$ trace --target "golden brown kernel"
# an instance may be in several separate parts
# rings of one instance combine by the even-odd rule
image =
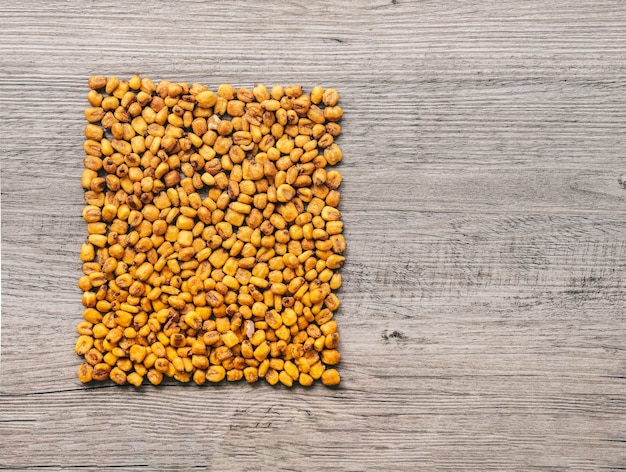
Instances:
[[[93,379],[93,367],[89,364],[86,362],[82,364],[81,364],[78,371],[78,377],[81,382],[86,383],[91,382]]]
[[[93,368],[92,375],[92,379],[101,381],[109,378],[109,374],[111,371],[111,366],[107,363],[98,363]]]
[[[127,376],[125,372],[121,368],[117,367],[115,367],[110,371],[109,375],[110,379],[114,382],[120,385],[124,384],[127,380]]]
[[[223,366],[217,365],[213,365],[208,368],[206,375],[206,379],[210,382],[216,383],[221,381],[226,377],[226,372]]]
[[[336,369],[332,368],[334,369],[329,369],[325,371],[321,374],[322,383],[327,386],[334,386],[340,384],[340,378],[339,374]]]
[[[143,376],[142,376],[137,372],[132,372],[126,376],[126,381],[129,383],[135,386],[135,387],[139,387],[143,382]],[[121,381],[121,377],[120,375],[120,379]],[[113,378],[111,379],[115,381]]]

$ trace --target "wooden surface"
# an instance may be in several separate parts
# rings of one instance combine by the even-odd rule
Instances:
[[[31,1],[3,0],[0,6],[0,148],[2,180],[2,294],[0,390],[0,470],[338,470],[626,470],[626,192],[616,181],[626,170],[626,4],[622,1],[525,1],[379,0],[352,2],[278,1],[243,2]],[[241,383],[212,386],[177,385],[158,387],[83,386],[76,380],[75,326],[81,317],[79,248],[87,229],[81,217],[82,130],[87,76],[98,73],[128,78],[135,72],[157,79],[250,86],[257,82],[335,86],[346,114],[343,121],[342,204],[348,247],[338,320],[342,337],[341,388],[282,388]]]

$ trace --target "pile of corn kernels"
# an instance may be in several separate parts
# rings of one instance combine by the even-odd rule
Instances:
[[[77,325],[76,354],[85,357],[77,375],[82,382],[110,380],[118,384],[160,384],[166,376],[182,382],[258,381],[262,377],[270,384],[311,386],[317,378],[330,387],[341,382],[335,366],[339,361],[337,323],[332,319],[340,303],[335,291],[340,287],[345,245],[339,205],[341,174],[331,168],[343,158],[335,141],[341,130],[337,90],[316,86],[306,95],[300,86],[238,88],[223,84],[214,92],[203,85],[150,80],[136,75],[126,81],[114,77],[92,76],[89,82],[84,168],[81,180],[86,204],[82,213],[89,233],[80,251],[83,274],[78,284],[83,293],[84,320]]]

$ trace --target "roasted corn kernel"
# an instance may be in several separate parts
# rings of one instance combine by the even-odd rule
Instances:
[[[336,369],[332,368],[334,369],[329,369],[323,372],[321,376],[322,383],[327,386],[334,386],[340,384],[340,378],[339,374]]]
[[[345,247],[339,202],[342,174],[331,168],[344,157],[337,143],[343,112],[336,89],[316,86],[307,94],[297,85],[267,87],[256,83],[252,89],[223,84],[215,92],[202,85],[149,80],[136,75],[129,80],[94,75],[88,81],[83,170],[80,184],[85,191],[84,216],[88,235],[79,252],[84,271],[78,282],[85,310],[77,328],[76,353],[85,359],[78,372],[79,381],[105,380],[139,387],[145,378],[154,385],[162,384],[163,376],[198,384],[265,378],[269,384],[310,386],[319,378],[325,386],[339,384],[339,373],[332,367],[339,362],[337,323],[331,318],[341,304],[335,292],[340,286]]]

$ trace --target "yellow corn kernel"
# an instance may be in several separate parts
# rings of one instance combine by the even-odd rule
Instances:
[[[276,357],[274,358],[270,358],[269,361],[269,367],[277,371],[280,371],[284,369],[284,367],[285,361],[280,358]]]
[[[169,346],[170,342],[170,337],[167,336],[163,331],[159,331],[156,336],[158,340],[158,342],[164,346]],[[162,357],[164,356],[160,356],[158,357]]]
[[[315,339],[315,340],[313,345],[315,350],[319,352],[321,352],[325,347],[325,336],[323,335]]]
[[[228,331],[221,335],[222,340],[227,347],[230,348],[234,347],[235,345],[239,344],[239,339],[237,335],[231,330]]]
[[[146,347],[136,344],[130,347],[129,353],[129,357],[132,362],[139,363],[143,362],[147,354]]]
[[[144,376],[147,374],[147,368],[142,364],[134,364],[133,367],[136,373],[143,377]]]
[[[221,381],[225,378],[226,374],[224,367],[217,365],[211,365],[208,369],[206,375],[206,379],[211,382],[216,383]]]
[[[92,376],[93,380],[103,381],[109,378],[109,374],[111,370],[111,365],[107,363],[100,363],[93,366]]]
[[[271,310],[267,312],[265,316],[265,320],[268,324],[268,326],[275,330],[279,328],[283,323],[283,321],[281,315],[275,310]]]
[[[340,362],[340,354],[337,350],[333,349],[326,349],[322,351],[322,362],[323,362],[328,365],[334,365]]]
[[[133,320],[133,315],[123,310],[119,310],[115,312],[117,325],[125,328],[129,327]]]
[[[250,343],[255,346],[258,346],[265,342],[266,338],[266,334],[265,330],[261,329],[257,329],[254,333],[250,339]]]
[[[338,346],[340,338],[339,334],[337,333],[332,333],[325,336],[325,338],[324,345],[326,349],[334,349]]]
[[[150,383],[154,385],[159,385],[162,381],[163,377],[162,373],[154,369],[149,369],[147,375],[146,375]]]
[[[340,377],[338,371],[335,369],[328,369],[321,374],[321,379],[323,384],[327,386],[337,386],[340,382]]]
[[[269,342],[266,341],[262,343],[254,350],[254,358],[259,361],[259,362],[264,360],[268,355],[270,351],[270,346]]]
[[[290,388],[293,384],[293,380],[295,380],[285,371],[280,371],[278,375],[278,380],[284,385]]]
[[[267,382],[271,385],[275,385],[279,380],[279,375],[277,371],[273,369],[269,368],[265,374],[264,377]],[[287,375],[287,377],[291,378]]]
[[[150,352],[151,353],[147,354],[143,361],[143,366],[150,370],[153,366],[154,368],[155,363],[158,358],[154,353]]]
[[[85,335],[81,335],[78,339],[75,346],[75,350],[76,354],[81,355],[85,354],[93,347],[94,341],[92,337]]]
[[[113,368],[112,368],[109,374],[109,378],[115,383],[121,385],[127,382],[127,376],[125,372],[121,369],[119,367],[115,367]]]
[[[297,380],[300,374],[298,367],[292,362],[288,360],[284,364],[284,371],[294,379],[292,380]]]
[[[307,387],[312,385],[314,381],[314,380],[311,376],[306,373],[301,373],[298,380],[301,385]]]
[[[314,379],[319,379],[322,375],[326,368],[326,367],[323,363],[319,361],[312,365],[309,371],[309,375]]]
[[[128,374],[127,379],[126,377],[127,382],[135,386],[136,387],[140,387],[143,382],[143,377],[136,372],[131,372],[133,373]]]
[[[308,373],[310,369],[310,365],[306,357],[300,357],[295,359],[295,362],[298,367],[298,370],[302,373]]]
[[[336,332],[337,328],[337,323],[333,320],[331,320],[321,325],[320,328],[321,332],[325,335],[331,334]]]
[[[171,362],[175,359],[179,357],[176,348],[170,345],[169,345],[165,347],[166,358]]]
[[[92,329],[93,333],[93,337],[97,339],[105,338],[108,334],[109,332],[109,328],[108,328],[102,323],[97,323]]]
[[[100,323],[102,319],[102,315],[100,312],[93,308],[86,308],[83,313],[83,318],[87,321],[94,324]]]
[[[87,383],[92,381],[93,379],[93,367],[87,363],[82,363],[79,368],[78,372],[78,376],[79,380],[83,383]]]
[[[250,366],[245,368],[244,367],[243,373],[245,380],[250,383],[254,383],[259,380],[258,379],[259,377],[258,373],[258,369],[259,368]]]
[[[283,340],[283,341],[287,341],[290,339],[291,335],[289,328],[284,325],[281,326],[275,330],[275,334],[277,338]]]
[[[206,372],[203,370],[197,370],[193,372],[192,380],[198,385],[203,385],[206,381]]]
[[[169,373],[170,367],[174,368],[173,367],[169,361],[165,358],[158,357],[154,363],[154,367],[158,372],[163,373],[167,375]]]
[[[282,316],[282,322],[285,326],[289,327],[294,325],[297,321],[297,316],[296,312],[292,309],[291,308],[287,308],[283,311]]]

